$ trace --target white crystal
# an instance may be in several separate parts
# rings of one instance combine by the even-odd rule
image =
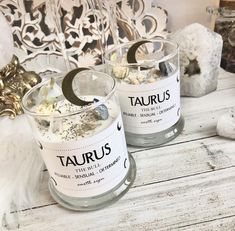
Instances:
[[[128,75],[129,71],[130,70],[126,67],[119,66],[115,66],[112,71],[115,77],[119,79],[123,79]]]
[[[218,135],[232,139],[235,139],[235,115],[234,111],[235,109],[234,107],[231,111],[225,114],[220,117],[217,123],[217,133]]]
[[[14,47],[13,44],[13,38],[11,28],[10,26],[1,12],[0,13],[0,32],[1,30],[0,37],[0,55],[1,53],[0,60],[0,69],[1,69],[8,64],[9,64],[12,58],[13,54]]]
[[[217,78],[219,73],[219,69],[221,57],[222,47],[222,37],[218,34],[203,26],[197,23],[194,23],[178,31],[170,37],[171,39],[179,44],[180,50],[180,60],[181,82],[181,96],[191,96],[198,97],[206,94],[216,89],[217,85]]]

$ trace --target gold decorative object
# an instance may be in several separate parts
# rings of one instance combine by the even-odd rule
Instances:
[[[35,73],[31,71],[27,71],[21,66],[17,57],[13,55],[11,62],[0,70],[0,116],[4,116],[6,115],[13,119],[18,115],[22,114],[23,112],[21,105],[21,100],[24,94],[30,89],[38,83],[41,82],[40,76]]]

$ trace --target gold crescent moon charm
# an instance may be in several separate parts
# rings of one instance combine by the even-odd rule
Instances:
[[[92,101],[86,101],[82,100],[79,98],[77,96],[74,92],[72,86],[73,81],[76,75],[77,74],[82,71],[87,70],[89,70],[89,68],[78,68],[73,70],[68,73],[67,73],[62,82],[62,90],[63,94],[68,101],[75,105],[79,106],[83,106],[88,105],[92,103],[94,102]]]

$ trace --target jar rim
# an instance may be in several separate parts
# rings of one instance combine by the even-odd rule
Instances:
[[[77,108],[79,109],[72,112],[58,114],[54,115],[53,113],[49,114],[50,113],[39,113],[30,109],[27,105],[27,101],[29,96],[34,92],[39,89],[43,86],[47,85],[50,81],[50,79],[44,81],[30,89],[23,97],[22,102],[22,107],[24,111],[27,115],[29,115],[37,117],[49,117],[53,116],[53,118],[62,118],[68,116],[72,116],[78,114],[84,113],[94,109],[108,101],[114,94],[116,89],[116,82],[114,78],[106,73],[98,71],[90,70],[84,70],[83,73],[85,72],[87,75],[90,74],[95,74],[102,75],[112,80],[112,85],[110,90],[108,94],[107,95],[102,97],[102,99],[97,102],[94,102],[90,105],[85,106],[82,108]],[[56,76],[55,79],[56,82],[61,80],[64,78],[64,74],[62,72],[61,74]],[[75,75],[78,79],[79,77],[79,73]]]
[[[154,38],[151,39],[141,39],[135,40],[125,43],[119,44],[119,45],[105,51],[104,59],[106,63],[114,65],[118,63],[110,60],[110,54],[115,51],[127,46],[127,47],[134,44],[138,42],[144,41],[157,42],[166,43],[170,44],[175,47],[174,51],[173,51],[169,54],[156,61],[155,59],[155,62],[161,63],[159,62],[164,62],[172,58],[177,55],[179,48],[179,44],[168,39]],[[139,62],[135,63],[126,63],[121,66],[129,67],[133,67],[137,66],[140,67],[143,65],[144,67],[145,63],[143,62]]]

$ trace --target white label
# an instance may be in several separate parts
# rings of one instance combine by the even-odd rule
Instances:
[[[84,138],[78,141],[74,141],[53,143],[40,141],[42,155],[51,177],[57,190],[66,195],[76,197],[86,197],[97,196],[110,190],[119,184],[125,177],[129,169],[129,160],[124,133],[121,115],[121,113],[116,120],[107,128],[98,134],[88,138]]]
[[[125,131],[132,133],[139,134],[149,134],[159,132],[169,128],[173,125],[179,120],[180,116],[180,87],[179,72],[176,72],[171,76],[153,83],[137,85],[117,84],[117,88],[119,95]]]

